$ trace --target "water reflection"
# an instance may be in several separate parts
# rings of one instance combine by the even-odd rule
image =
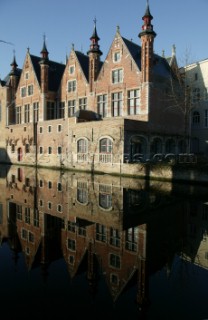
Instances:
[[[15,308],[5,307],[9,319],[14,319],[17,312],[24,318],[28,317],[28,310],[42,319],[50,319],[54,318],[69,319],[71,314],[76,314],[77,318],[88,315],[101,317],[111,316],[115,319],[123,319],[124,315],[130,319],[205,319],[208,315],[205,300],[208,290],[203,284],[207,283],[208,253],[207,239],[208,219],[208,195],[205,187],[179,185],[157,181],[150,181],[101,175],[93,175],[82,173],[20,167],[2,167],[0,177],[0,230],[1,242],[0,259],[2,267],[0,269],[0,279],[2,283],[2,301],[10,301]],[[12,259],[8,258],[12,252]]]

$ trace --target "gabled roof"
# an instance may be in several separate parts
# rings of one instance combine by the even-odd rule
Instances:
[[[156,76],[165,77],[169,77],[170,75],[170,67],[166,59],[156,54],[154,54],[154,63],[153,72]],[[128,49],[131,55],[139,69],[140,71],[141,69],[141,46],[138,45],[131,41],[126,39],[127,38],[122,37],[122,38]]]
[[[48,87],[49,91],[57,91],[60,85],[61,79],[63,75],[65,68],[65,64],[58,63],[50,60],[47,62],[49,66],[49,80]],[[31,59],[36,75],[37,79],[40,85],[41,79],[40,62],[42,59],[41,57],[33,56],[35,55],[30,55]]]
[[[75,53],[79,62],[83,72],[87,80],[88,82],[89,80],[89,59],[88,55],[86,55],[79,51],[75,51]],[[100,61],[99,69],[98,73],[99,72],[103,64],[104,63]]]
[[[140,46],[129,40],[123,37],[122,38],[128,49],[132,57],[137,65],[139,69],[140,71],[141,69],[141,46]]]
[[[88,80],[89,74],[89,57],[81,52],[79,51],[75,51],[76,56],[79,62],[82,69],[87,80]]]

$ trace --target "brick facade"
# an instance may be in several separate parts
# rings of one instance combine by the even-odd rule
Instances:
[[[2,113],[1,125],[2,133],[0,140],[1,154],[1,161],[22,164],[42,166],[71,168],[80,170],[121,173],[121,167],[128,163],[135,162],[135,154],[142,154],[144,161],[156,153],[180,152],[180,141],[184,139],[183,120],[179,112],[172,112],[168,107],[171,102],[166,97],[167,84],[173,71],[165,58],[154,54],[154,39],[156,35],[151,24],[152,17],[148,5],[143,19],[144,23],[140,32],[141,46],[122,37],[118,28],[105,60],[101,62],[101,52],[95,23],[89,51],[86,55],[72,48],[69,56],[65,65],[50,61],[44,38],[41,57],[33,56],[28,49],[22,69],[20,73],[15,60],[12,66],[12,70],[5,81],[1,83],[0,89]]]

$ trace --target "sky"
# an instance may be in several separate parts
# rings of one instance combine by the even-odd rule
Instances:
[[[0,0],[0,79],[4,79],[11,70],[11,64],[14,54],[19,68],[23,67],[28,47],[32,55],[40,56],[40,52],[42,48],[45,35],[47,48],[49,52],[49,59],[58,62],[65,63],[66,57],[70,52],[73,44],[75,49],[81,51],[86,54],[89,49],[90,43],[90,38],[93,32],[94,24],[94,20],[96,19],[97,32],[100,39],[99,43],[100,49],[103,53],[101,57],[103,62],[107,55],[115,35],[117,26],[119,26],[121,35],[126,38],[140,45],[141,43],[138,34],[140,33],[143,22],[142,18],[145,12],[147,0],[107,0],[103,1],[95,0],[7,0]],[[149,0],[150,11],[153,17],[152,24],[157,35],[154,42],[154,50],[156,54],[162,55],[163,49],[165,56],[170,57],[172,50],[172,46],[176,45],[176,54],[178,62],[180,66],[208,58],[208,0]]]

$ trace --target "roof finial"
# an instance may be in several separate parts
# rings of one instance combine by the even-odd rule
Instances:
[[[173,44],[172,49],[172,56],[176,54],[176,48],[175,44]]]
[[[120,33],[120,27],[121,26],[117,25],[116,31],[119,35]]]

